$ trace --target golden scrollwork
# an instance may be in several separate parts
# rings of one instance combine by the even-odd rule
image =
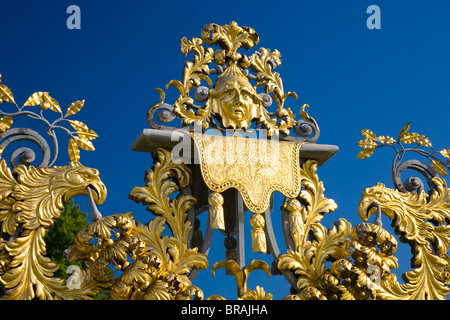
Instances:
[[[376,136],[371,130],[361,130],[365,139],[358,142],[359,146],[363,148],[358,155],[359,159],[371,156],[377,148],[388,146],[393,148],[397,152],[393,165],[393,177],[397,190],[389,189],[380,183],[373,187],[365,189],[358,210],[360,217],[366,220],[375,212],[374,204],[379,207],[381,212],[390,218],[404,241],[410,245],[413,256],[411,265],[414,269],[403,274],[406,280],[406,284],[398,284],[395,274],[390,274],[380,283],[378,297],[386,299],[445,299],[450,293],[448,277],[449,263],[448,252],[450,233],[448,226],[450,215],[450,191],[445,180],[437,174],[446,176],[450,161],[448,149],[436,151],[427,137],[421,134],[410,132],[410,122],[401,129],[397,140],[388,136]],[[418,178],[414,177],[403,182],[399,179],[400,173],[407,168],[416,170],[426,178],[431,191],[425,192],[423,182]],[[414,152],[428,159],[431,163],[431,167],[423,162],[414,160],[407,160],[402,165],[401,160],[406,152]],[[447,160],[443,162],[438,156],[442,157]],[[404,145],[416,145],[408,148]]]
[[[13,171],[9,168],[5,159],[0,159],[0,283],[4,290],[3,299],[80,299],[98,294],[101,290],[89,270],[82,270],[79,276],[85,280],[81,286],[71,287],[67,280],[52,276],[59,266],[46,255],[45,233],[50,230],[63,211],[65,202],[77,195],[90,195],[98,205],[106,200],[106,188],[100,179],[98,170],[84,166],[79,162],[80,156],[79,147],[88,150],[94,150],[91,140],[96,138],[97,134],[80,121],[66,119],[80,111],[84,104],[84,100],[76,101],[69,105],[64,116],[58,102],[46,92],[36,92],[29,97],[22,107],[18,106],[10,89],[2,83],[0,93],[0,103],[5,101],[15,106],[17,111],[9,113],[0,110],[0,132],[2,139],[13,137],[11,141],[23,139],[37,143],[43,152],[43,161],[40,166],[26,165],[32,163],[35,156],[33,151],[23,147],[19,154],[13,153],[11,160]],[[72,162],[64,166],[51,166],[56,159],[58,146],[55,142],[55,156],[49,166],[50,159],[48,146],[42,137],[25,128],[10,129],[14,122],[14,117],[27,116],[44,122],[48,127],[47,133],[56,142],[55,129],[60,129],[70,134],[68,154]],[[44,118],[43,113],[47,109],[61,116],[51,123]],[[23,109],[40,105],[40,114]],[[61,125],[66,122],[77,131],[72,131]],[[4,147],[0,147],[0,156],[4,151]],[[17,155],[22,156],[19,163]],[[8,139],[3,145],[9,145]]]
[[[297,99],[297,95],[293,92],[285,93],[280,75],[272,70],[281,64],[280,53],[276,50],[272,52],[268,49],[262,48],[248,57],[237,50],[243,48],[247,50],[254,47],[259,41],[259,36],[252,28],[239,26],[236,22],[232,21],[229,25],[220,26],[214,23],[206,25],[202,30],[201,37],[190,40],[183,38],[181,42],[181,51],[185,56],[189,53],[194,53],[194,60],[185,63],[182,80],[171,80],[167,86],[172,86],[178,89],[180,94],[173,107],[173,112],[182,119],[185,126],[193,123],[204,129],[208,128],[212,117],[219,116],[223,128],[248,129],[252,121],[256,119],[267,129],[269,137],[276,132],[281,132],[289,136],[290,129],[296,125],[295,116],[289,108],[284,108],[284,103],[287,97],[291,96]],[[196,100],[202,102],[206,100],[205,105],[201,107],[195,106],[194,100],[189,94],[190,90],[199,88],[203,80],[210,86],[204,90]],[[266,107],[273,97],[278,106],[275,112],[276,117],[271,117]],[[254,71],[256,84],[251,86],[248,76],[249,69]],[[211,45],[219,45],[221,49],[214,50],[209,47],[205,48],[203,43]],[[260,94],[255,90],[261,86],[266,87],[265,93]],[[211,77],[216,72],[218,76],[214,86]],[[160,106],[165,98],[162,90],[158,89],[161,95]],[[208,68],[211,63],[217,66],[213,69]]]
[[[263,288],[258,286],[253,290],[247,289],[247,281],[249,276],[253,271],[258,270],[263,270],[270,277],[270,269],[267,263],[263,261],[259,260],[253,260],[249,265],[242,269],[239,266],[236,262],[232,260],[227,261],[220,261],[215,263],[212,270],[213,277],[215,275],[215,271],[220,268],[224,268],[231,273],[230,274],[234,275],[237,283],[237,292],[238,300],[272,300],[273,296],[271,293],[266,294]],[[209,296],[208,300],[224,300],[226,299],[219,295],[214,295],[210,297]]]
[[[362,219],[367,220],[372,213],[367,209],[372,203],[376,203],[381,207],[381,211],[394,221],[396,227],[406,241],[411,245],[413,252],[413,263],[414,269],[405,273],[407,284],[398,284],[395,274],[388,275],[380,284],[379,292],[377,294],[380,298],[391,299],[444,299],[450,292],[448,286],[448,275],[449,265],[448,250],[450,243],[450,230],[446,222],[450,217],[450,192],[444,179],[438,177],[433,179],[438,191],[429,196],[423,191],[419,192],[405,193],[387,188],[382,184],[378,184],[374,187],[365,189],[363,193],[363,198],[358,208],[358,212]]]
[[[169,195],[188,185],[192,179],[189,168],[183,164],[175,164],[172,160],[171,153],[163,149],[158,149],[159,162],[155,163],[155,169],[147,171],[147,184],[143,187],[135,187],[130,193],[130,198],[135,201],[147,205],[147,209],[157,216],[146,225],[139,222],[135,222],[131,213],[119,214],[102,218],[92,223],[78,234],[75,245],[70,250],[68,256],[70,260],[85,259],[91,262],[88,266],[94,276],[99,278],[110,291],[112,299],[149,299],[156,300],[191,299],[203,299],[203,292],[197,287],[192,285],[186,274],[194,267],[202,269],[208,267],[208,262],[204,254],[197,252],[197,248],[187,248],[188,237],[192,227],[187,217],[187,212],[196,201],[194,197],[180,194],[177,198],[170,199]],[[118,278],[110,279],[105,282],[103,278],[106,269],[111,262],[122,273]],[[170,228],[172,236],[162,235],[166,227]],[[97,248],[89,242],[95,237],[97,238]],[[177,182],[171,181],[171,177],[176,177]]]
[[[75,195],[87,195],[87,187],[94,190],[93,197],[98,204],[102,204],[106,197],[106,189],[101,181],[97,170],[85,167],[77,162],[72,162],[67,166],[57,166],[50,168],[38,168],[31,166],[20,165],[11,172],[3,158],[0,162],[0,218],[3,233],[11,236],[9,241],[2,239],[0,245],[1,266],[0,273],[0,281],[5,288],[5,299],[77,299],[96,294],[100,291],[95,280],[90,276],[89,271],[84,271],[83,275],[88,279],[79,289],[69,289],[65,283],[65,279],[56,278],[52,275],[59,267],[46,256],[46,246],[43,238],[48,229],[52,227],[55,221],[64,209],[63,203]]]
[[[291,235],[295,244],[295,250],[288,250],[286,254],[279,257],[278,266],[279,270],[292,270],[298,279],[295,289],[299,291],[298,298],[303,299],[323,299],[335,296],[338,298],[339,287],[333,290],[333,286],[337,285],[338,280],[326,268],[326,260],[336,260],[344,258],[347,254],[343,245],[348,242],[351,229],[350,223],[341,218],[330,231],[320,224],[324,214],[334,211],[337,207],[334,201],[325,197],[323,184],[316,175],[317,165],[314,161],[309,160],[303,165],[301,173],[303,189],[299,196],[299,200],[292,200],[286,203],[285,208],[297,218],[290,220]],[[307,238],[311,231],[314,236],[312,241]],[[298,207],[301,201],[305,206],[303,210]]]
[[[431,147],[431,143],[426,136],[415,133],[408,133],[411,124],[407,124],[400,132],[398,141],[388,136],[377,137],[371,130],[362,130],[365,139],[358,143],[363,149],[357,157],[362,158],[370,157],[376,148],[384,146],[392,146],[395,142],[400,146],[393,169],[402,171],[409,166],[424,174],[433,190],[427,194],[416,178],[396,185],[406,191],[389,189],[380,183],[373,187],[365,189],[357,211],[361,218],[367,221],[371,215],[383,213],[392,220],[396,230],[401,235],[400,240],[410,244],[413,252],[412,269],[404,274],[406,283],[400,284],[392,270],[399,267],[397,259],[394,255],[398,246],[396,238],[382,227],[380,217],[376,217],[374,223],[361,223],[351,228],[350,223],[341,218],[331,229],[326,229],[320,224],[321,212],[329,212],[336,208],[332,202],[323,197],[323,189],[318,181],[313,163],[307,162],[303,165],[302,172],[304,188],[298,198],[286,201],[284,207],[289,213],[290,233],[296,250],[290,250],[279,258],[278,268],[282,270],[292,270],[297,277],[298,281],[295,289],[299,292],[297,296],[288,296],[287,299],[383,299],[387,300],[444,299],[449,295],[449,261],[448,254],[450,231],[447,224],[450,219],[450,192],[444,179],[438,176],[430,177],[434,172],[446,174],[445,164],[436,157],[436,153],[448,158],[447,150],[428,152],[420,150],[418,153],[430,159],[434,170],[420,162],[408,162],[404,165],[399,165],[398,160],[402,158],[404,152],[417,150],[404,148],[402,143],[409,144],[416,142],[418,146]],[[324,268],[327,261],[332,263],[329,269]],[[406,188],[415,188],[420,190],[407,192]],[[317,203],[326,204],[322,209]],[[394,182],[398,181],[395,175]]]
[[[342,217],[329,228],[322,225],[323,215],[337,210],[336,202],[324,196],[325,189],[317,174],[317,161],[303,158],[299,148],[313,141],[289,139],[275,141],[276,133],[302,130],[289,108],[284,109],[284,100],[295,92],[284,93],[281,78],[273,69],[281,63],[279,52],[262,49],[248,56],[237,51],[242,47],[247,50],[258,44],[259,36],[253,29],[232,23],[228,25],[209,24],[202,29],[201,39],[182,39],[182,54],[194,53],[194,61],[185,63],[182,81],[171,81],[168,86],[175,86],[181,94],[173,106],[163,105],[165,93],[159,88],[161,98],[156,107],[166,109],[182,119],[184,125],[196,124],[205,129],[215,120],[218,129],[248,129],[255,120],[268,130],[268,139],[246,139],[233,145],[243,152],[243,162],[238,161],[237,152],[221,152],[227,144],[219,139],[204,141],[204,133],[191,133],[201,157],[200,167],[173,160],[171,150],[159,146],[154,152],[154,167],[146,172],[145,185],[133,188],[128,198],[147,207],[153,218],[146,224],[135,220],[131,212],[114,214],[109,216],[93,215],[91,223],[77,233],[74,245],[66,250],[69,262],[82,261],[83,267],[77,277],[77,283],[53,276],[59,266],[47,256],[44,237],[64,210],[64,203],[76,195],[85,195],[98,205],[105,201],[107,192],[96,169],[85,167],[80,162],[80,149],[95,150],[91,141],[98,136],[82,122],[66,119],[83,108],[84,100],[73,102],[63,116],[60,105],[46,92],[36,92],[19,108],[10,89],[0,84],[0,103],[7,102],[18,108],[13,114],[0,110],[0,134],[2,139],[9,134],[23,133],[39,142],[33,131],[11,129],[15,116],[28,115],[47,124],[49,135],[56,141],[53,129],[63,129],[69,136],[69,165],[55,167],[47,155],[40,166],[33,166],[30,153],[23,152],[23,159],[11,161],[11,170],[4,158],[0,160],[0,289],[5,292],[1,299],[88,299],[107,290],[111,299],[187,300],[204,298],[202,289],[193,283],[191,274],[208,267],[207,251],[197,247],[204,240],[196,216],[207,210],[210,221],[206,231],[212,238],[212,229],[221,229],[226,236],[226,261],[216,262],[212,268],[212,276],[221,267],[236,278],[238,300],[269,300],[274,297],[258,285],[253,291],[247,288],[248,277],[255,270],[263,270],[269,277],[271,272],[268,263],[257,259],[246,265],[237,251],[236,229],[231,225],[240,223],[246,210],[250,211],[252,251],[273,254],[275,261],[272,272],[284,274],[297,294],[286,295],[285,300],[444,299],[450,294],[450,259],[448,255],[450,243],[450,191],[444,178],[450,166],[450,149],[436,151],[427,136],[410,132],[410,123],[404,126],[397,138],[376,135],[370,130],[362,130],[363,140],[358,142],[360,160],[372,156],[376,149],[387,146],[396,150],[392,169],[395,190],[380,183],[364,190],[357,212],[364,221],[354,226]],[[270,195],[276,190],[286,196],[281,208],[287,251],[279,255],[270,228],[273,205]],[[393,270],[400,266],[395,255],[399,241],[409,243],[413,256],[411,270],[404,274],[405,283],[399,283]],[[406,169],[413,169],[424,176],[430,189],[427,193],[424,184],[417,176],[401,182],[400,175]],[[198,109],[188,91],[199,88],[202,80],[209,85],[208,93],[196,92],[195,100],[207,102]],[[399,240],[382,227],[381,214],[391,219]],[[406,152],[416,152],[430,161],[430,166],[420,161],[403,159]],[[52,123],[46,121],[41,113],[48,109],[61,116]],[[305,113],[305,105],[299,110],[303,122],[317,127],[314,120]],[[269,115],[266,102],[268,95],[277,102],[277,110]],[[193,171],[200,191],[195,197],[187,191],[194,182]],[[218,76],[214,87],[210,76],[214,72],[208,66],[213,62]],[[249,84],[248,69],[254,72],[255,86]],[[22,108],[40,106],[40,115]],[[203,47],[203,43],[220,46],[218,50]],[[207,300],[222,300],[226,298],[215,294]],[[240,192],[225,195],[225,191],[232,187]],[[224,197],[235,200],[236,204],[225,203]],[[237,158],[229,166],[225,157]],[[377,216],[372,223],[367,222],[371,215]],[[236,214],[230,217],[226,211],[235,210]],[[263,94],[255,91],[260,86],[264,87]],[[76,131],[62,127],[65,122]]]

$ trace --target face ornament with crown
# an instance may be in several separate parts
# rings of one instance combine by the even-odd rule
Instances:
[[[220,26],[214,23],[206,25],[202,30],[201,37],[190,40],[183,38],[181,42],[181,51],[185,56],[189,53],[194,54],[194,59],[185,63],[182,80],[171,80],[167,86],[171,86],[179,89],[180,95],[169,111],[182,120],[182,126],[198,125],[205,130],[214,123],[214,128],[223,129],[249,129],[253,122],[262,128],[267,129],[268,136],[281,132],[288,136],[291,129],[297,125],[294,115],[290,109],[284,107],[285,99],[290,96],[296,99],[297,95],[293,92],[284,93],[282,82],[279,73],[272,71],[281,64],[280,54],[276,49],[271,53],[269,49],[261,48],[249,56],[237,51],[248,50],[259,44],[259,35],[251,28],[243,26],[238,26],[236,22],[232,22],[228,25]],[[161,95],[161,101],[150,110],[149,117],[159,109],[164,108],[163,101],[165,96]],[[269,112],[272,102],[276,102],[276,110]],[[220,48],[215,50],[205,45],[218,45]],[[194,100],[190,94],[190,90],[195,90]],[[195,100],[204,104],[200,106],[196,105]],[[151,128],[162,128],[159,124]],[[206,82],[208,87],[203,86],[201,82]],[[158,89],[161,94],[164,90]],[[150,121],[151,127],[154,122]]]
[[[236,65],[231,65],[219,77],[214,88],[210,93],[210,103],[212,107],[212,112],[220,116],[222,120],[222,125],[226,128],[231,126],[234,129],[248,129],[253,119],[260,117],[261,113],[260,111],[262,99],[256,92],[247,79]]]

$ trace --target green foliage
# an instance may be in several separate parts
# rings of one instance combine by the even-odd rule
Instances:
[[[47,248],[47,256],[49,256],[53,262],[57,263],[60,267],[54,274],[54,276],[64,279],[68,278],[67,268],[71,265],[77,265],[81,268],[83,267],[81,261],[71,262],[69,263],[65,258],[64,250],[66,250],[75,243],[75,238],[78,232],[89,224],[87,219],[88,213],[81,211],[79,205],[75,205],[72,198],[69,202],[65,203],[65,208],[59,219],[54,225],[53,229],[47,232],[44,238]],[[108,290],[107,290],[92,298],[95,300],[103,300],[108,299],[110,295]],[[113,271],[109,267],[106,271],[108,275],[113,276]]]
[[[64,255],[64,251],[74,244],[76,235],[80,230],[89,224],[86,218],[89,214],[81,211],[79,205],[74,205],[73,199],[65,204],[65,209],[58,220],[55,224],[53,229],[47,232],[44,238],[47,246],[47,254],[52,260],[54,262],[60,265],[60,269],[55,272],[54,276],[65,279],[69,276],[67,273],[67,269],[69,265],[77,265],[82,268],[81,262],[66,262]]]

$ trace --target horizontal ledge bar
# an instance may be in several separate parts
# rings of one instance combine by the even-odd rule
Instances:
[[[150,129],[144,129],[131,146],[132,151],[145,152],[154,152],[159,147],[171,149],[178,144],[180,140],[185,138],[188,134],[182,131],[178,131]],[[300,160],[305,161],[309,159],[317,161],[318,166],[322,165],[339,151],[339,147],[334,145],[330,145],[310,143],[305,143],[301,146],[300,153]],[[279,141],[291,141],[293,142],[298,141],[295,137],[289,137],[288,139]]]

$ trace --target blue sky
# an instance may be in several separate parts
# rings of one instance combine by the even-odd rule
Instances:
[[[288,106],[298,115],[299,108],[306,103],[310,105],[308,112],[319,124],[322,133],[317,143],[339,145],[340,152],[319,169],[318,173],[326,188],[326,196],[336,201],[338,209],[322,221],[327,226],[342,217],[354,225],[360,222],[356,209],[363,189],[381,182],[393,188],[390,172],[393,151],[385,148],[378,150],[370,159],[358,160],[356,156],[360,149],[355,143],[362,139],[360,129],[369,129],[380,135],[396,136],[404,125],[411,121],[411,131],[427,135],[437,150],[449,148],[450,104],[450,3],[444,0],[418,1],[347,0],[343,1],[229,1],[225,3],[174,1],[61,1],[13,1],[3,4],[0,13],[1,40],[0,49],[0,69],[2,83],[10,87],[19,106],[35,91],[47,91],[65,108],[75,100],[86,99],[85,107],[73,118],[84,122],[100,136],[93,141],[96,152],[81,151],[82,164],[100,169],[102,179],[108,189],[108,199],[99,209],[105,215],[133,211],[136,219],[145,222],[152,219],[143,206],[128,200],[128,194],[134,186],[143,186],[144,171],[152,166],[150,154],[131,151],[130,146],[147,124],[146,117],[147,109],[159,99],[153,88],[165,86],[172,79],[180,80],[184,61],[192,59],[180,53],[180,39],[198,37],[203,26],[209,23],[226,24],[235,19],[239,25],[253,27],[261,38],[258,46],[281,51],[282,65],[278,67],[286,91],[295,91],[299,97],[298,102],[290,98]],[[203,289],[206,297],[216,293],[234,299],[236,290],[233,278],[218,271],[212,283],[209,269],[200,273],[194,284]],[[278,299],[288,295],[289,285],[280,277],[267,278],[261,270],[250,276],[248,285],[252,290],[258,283]],[[66,26],[67,6],[77,4],[81,10],[81,30],[69,30]],[[374,4],[381,8],[381,30],[370,30],[366,27],[367,7]],[[224,258],[223,236],[216,231],[209,264]],[[63,165],[69,161],[65,151],[68,142],[61,137],[61,153],[57,163]],[[177,96],[176,88],[167,90],[167,103],[173,102]],[[407,271],[410,257],[407,253],[401,263]],[[77,198],[83,209],[88,210],[87,201]],[[391,224],[383,217],[385,225]]]

